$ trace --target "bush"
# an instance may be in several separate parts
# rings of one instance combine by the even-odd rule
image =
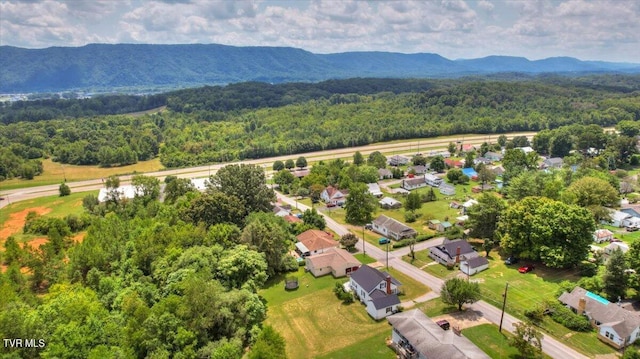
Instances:
[[[393,243],[392,248],[395,248],[393,249],[404,247],[409,245],[411,241],[410,239],[402,239],[404,240],[396,241],[397,242]]]
[[[353,303],[354,299],[353,300],[353,296],[350,292],[346,292],[342,284],[338,282],[336,282],[334,286],[334,287],[333,291],[337,298],[341,300],[343,303],[348,304]]]
[[[414,212],[405,212],[404,218],[407,223],[412,223],[416,221],[417,217]]]
[[[418,235],[415,239],[416,239],[416,242],[422,242],[435,237],[437,235],[435,234],[420,234],[422,235]]]
[[[298,271],[298,263],[294,257],[290,255],[286,255],[282,260],[282,267],[284,271],[289,272],[293,272]]]
[[[547,309],[545,305],[538,305],[531,309],[529,309],[524,311],[524,315],[532,321],[537,323],[542,321],[544,317],[544,314],[546,310]]]
[[[558,302],[552,302],[547,304],[550,306],[551,316],[553,320],[563,325],[567,328],[572,330],[585,332],[592,330],[592,328],[587,318],[582,315],[578,315],[568,308]]]
[[[58,233],[64,237],[70,235],[71,231],[69,226],[65,220],[58,218],[47,218],[38,216],[30,218],[28,216],[23,229],[24,233],[47,235],[51,229],[55,227],[58,231]]]
[[[581,261],[578,265],[578,269],[580,273],[581,276],[588,277],[592,277],[597,274],[598,270],[598,265],[595,263],[590,262],[585,260],[586,261]]]

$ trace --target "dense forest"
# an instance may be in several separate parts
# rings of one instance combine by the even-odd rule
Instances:
[[[178,167],[249,158],[256,158],[326,149],[339,148],[400,139],[471,133],[500,133],[525,130],[538,131],[575,123],[586,125],[612,126],[621,121],[640,121],[640,76],[598,76],[587,79],[548,78],[538,80],[512,81],[481,79],[426,81],[422,80],[358,79],[326,82],[314,85],[305,84],[275,85],[252,83],[187,90],[165,94],[156,104],[166,97],[167,109],[159,113],[138,117],[124,116],[100,116],[32,122],[25,118],[19,122],[0,125],[0,179],[20,176],[27,178],[37,172],[37,160],[48,156],[61,163],[113,166],[133,163],[159,155],[165,167]]]
[[[255,166],[226,166],[213,177],[214,186],[202,194],[189,185],[190,181],[171,177],[167,179],[167,201],[157,202],[160,184],[156,178],[137,176],[134,182],[145,192],[130,201],[114,196],[104,203],[98,203],[94,194],[83,199],[85,213],[80,216],[70,215],[64,219],[40,217],[31,213],[24,228],[26,233],[37,233],[48,237],[48,242],[40,247],[20,246],[12,236],[7,239],[0,254],[0,262],[7,268],[0,273],[0,335],[4,338],[40,338],[46,343],[46,347],[16,350],[0,346],[0,356],[11,358],[241,358],[250,346],[248,358],[284,358],[284,341],[272,328],[263,326],[268,304],[256,292],[267,280],[281,273],[298,270],[298,264],[287,252],[292,245],[294,236],[314,226],[304,223],[293,226],[270,213],[275,194],[267,187],[263,170]],[[87,231],[83,242],[74,243],[71,237],[81,230]],[[106,185],[117,188],[118,178],[110,178]]]

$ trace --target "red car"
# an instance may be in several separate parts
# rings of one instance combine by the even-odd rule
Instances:
[[[526,265],[521,267],[517,270],[521,273],[527,273],[535,269],[534,265]]]

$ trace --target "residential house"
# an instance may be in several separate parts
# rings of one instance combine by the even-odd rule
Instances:
[[[444,330],[417,308],[387,317],[388,322],[392,327],[391,340],[393,348],[396,352],[399,359],[438,359],[442,358],[449,359],[489,359],[490,357],[464,336],[458,335],[451,330]]]
[[[356,271],[362,264],[350,253],[344,249],[332,247],[328,249],[323,253],[313,256],[307,257],[305,260],[305,269],[310,272],[316,277],[324,276],[330,273],[336,278],[351,275],[351,273]]]
[[[321,198],[326,204],[339,205],[344,205],[348,191],[344,190],[339,190],[332,186],[327,186],[321,194]]]
[[[416,166],[412,166],[407,169],[407,173],[411,173],[413,171],[414,174],[418,175],[422,175],[426,173],[428,168],[426,166],[418,165]]]
[[[381,190],[379,185],[376,183],[368,183],[367,186],[368,188],[368,192],[374,196],[374,197],[378,197],[378,198],[383,196],[383,194]]]
[[[292,173],[295,177],[300,178],[302,178],[309,175],[310,173],[310,169],[298,169],[292,172]]]
[[[463,227],[466,222],[467,220],[468,222],[469,217],[468,215],[464,215],[462,216],[456,217],[456,226]]]
[[[367,265],[362,265],[359,269],[351,274],[350,283],[353,292],[366,307],[368,314],[376,320],[382,319],[392,314],[396,313],[399,309],[400,301],[398,297],[399,288],[402,284],[386,272],[381,272]]]
[[[445,232],[453,227],[453,226],[450,222],[446,221],[442,221],[444,222],[441,222],[441,232]]]
[[[430,173],[426,173],[424,176],[424,182],[428,185],[433,187],[437,187],[441,185],[443,181],[442,178]]]
[[[428,155],[430,157],[442,156],[444,159],[451,157],[451,153],[450,152],[446,150],[441,150],[443,151],[430,151]]]
[[[273,207],[272,211],[276,216],[280,217],[284,217],[290,215],[291,215],[291,206],[289,205],[278,204]]]
[[[334,239],[333,235],[323,231],[315,229],[310,229],[296,236],[298,241],[296,244],[296,249],[301,256],[304,257],[312,256],[318,254],[323,253],[330,248],[339,247],[339,242]]]
[[[554,157],[543,160],[541,166],[542,169],[557,169],[562,168],[563,164],[563,159],[559,157]]]
[[[599,243],[608,242],[614,238],[614,236],[613,232],[612,232],[607,229],[597,229],[593,234],[593,241],[597,243]]]
[[[399,240],[416,236],[417,235],[417,231],[410,227],[392,218],[383,215],[382,214],[372,222],[372,229],[376,232],[388,238]]]
[[[490,165],[492,162],[493,161],[485,157],[477,157],[476,159],[475,157],[473,161],[474,165],[482,164],[486,165]]]
[[[396,209],[401,207],[402,203],[399,201],[393,198],[389,197],[383,197],[379,202],[380,206],[385,209]]]
[[[283,219],[289,223],[293,223],[292,224],[303,222],[299,217],[292,215],[285,215],[284,217],[283,215]]]
[[[615,227],[621,227],[625,226],[625,222],[632,217],[632,216],[627,213],[611,209],[610,210],[609,212],[610,216],[610,220],[608,223],[603,221],[606,224],[610,224]]]
[[[462,152],[466,152],[475,151],[476,149],[476,147],[474,145],[470,144],[465,144],[461,146],[461,150]]]
[[[207,188],[209,183],[210,183],[208,178],[192,178],[190,180],[195,189],[201,192],[205,191]]]
[[[439,190],[441,194],[448,196],[452,196],[456,194],[455,186],[452,185],[447,183],[443,183],[439,186]]]
[[[409,161],[410,160],[408,157],[400,155],[396,155],[389,157],[387,161],[389,165],[394,166],[406,165]]]
[[[424,178],[422,177],[417,177],[419,178],[414,178],[403,180],[402,179],[401,186],[402,188],[409,191],[427,186],[427,185]]]
[[[478,254],[469,243],[462,239],[452,240],[447,240],[445,239],[443,243],[429,248],[429,257],[442,264],[448,267],[451,267],[463,260],[470,260],[470,259],[478,256]]]
[[[620,209],[620,211],[626,213],[631,216],[634,217],[640,218],[640,206],[636,205],[633,205],[627,204],[622,206],[624,206],[624,207]]]
[[[488,269],[489,263],[486,257],[481,256],[478,256],[467,259],[466,258],[460,262],[460,270],[464,273],[468,275],[473,275],[484,270]]]
[[[526,147],[516,147],[516,149],[518,149],[522,151],[526,154],[533,152],[535,152],[535,151],[532,147],[528,146],[524,146]]]
[[[458,209],[462,207],[462,203],[461,205],[460,203],[456,201],[452,201],[451,203],[450,201],[449,207],[453,209]]]
[[[635,342],[640,335],[640,317],[637,313],[627,310],[616,304],[610,302],[606,299],[599,296],[580,287],[576,287],[570,292],[565,292],[557,299],[578,314],[587,316],[592,326],[596,328],[598,339],[612,346],[617,349],[620,349]]]
[[[607,255],[611,255],[616,249],[620,249],[623,253],[627,253],[629,251],[629,247],[626,243],[622,242],[613,242],[604,247],[604,254]]]
[[[485,153],[484,157],[492,161],[502,161],[502,160],[504,156],[500,153],[494,152],[488,151],[490,152]]]
[[[378,169],[378,173],[379,177],[380,180],[393,178],[393,173],[389,170],[385,168],[381,168],[383,169]]]
[[[467,214],[468,211],[473,205],[478,204],[478,201],[474,199],[470,199],[462,204],[462,215]]]
[[[501,166],[495,166],[491,168],[491,171],[497,176],[501,176],[503,175],[505,171],[503,167]]]
[[[463,164],[463,162],[458,160],[455,160],[448,158],[444,160],[446,166],[447,166],[450,168],[462,168]]]

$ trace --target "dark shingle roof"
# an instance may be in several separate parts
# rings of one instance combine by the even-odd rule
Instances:
[[[477,257],[471,258],[467,260],[467,261],[469,268],[476,268],[481,266],[486,265],[489,263],[486,257],[479,256]]]
[[[460,247],[460,254],[463,255],[468,253],[475,252],[470,244],[464,240],[460,239],[456,240],[450,241],[446,241],[442,245],[438,246],[442,251],[447,253],[451,258],[455,257],[457,253],[457,248]]]
[[[361,287],[368,293],[377,288],[377,287],[381,281],[386,280],[386,277],[391,275],[385,272],[381,272],[376,269],[366,265],[362,265],[358,270],[351,274],[351,278]],[[395,279],[396,278],[391,277],[391,282],[397,286],[401,285],[401,283]]]
[[[386,293],[381,290],[375,290],[371,296],[373,305],[376,310],[387,308],[394,305],[400,304],[400,300],[396,294],[391,294],[387,295]],[[374,298],[374,293],[376,294]]]

